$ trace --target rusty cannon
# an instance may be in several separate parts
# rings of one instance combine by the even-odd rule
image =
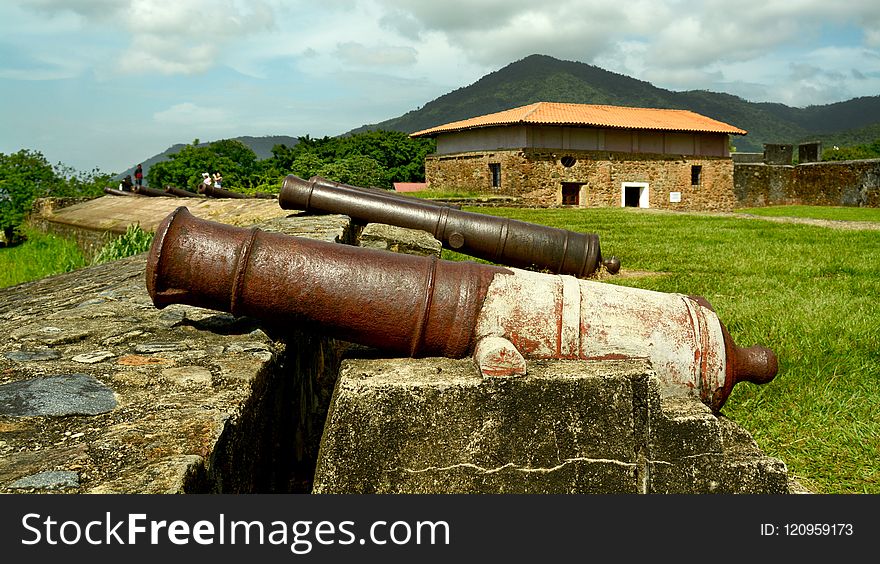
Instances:
[[[152,197],[179,197],[173,193],[169,193],[164,190],[159,190],[151,188],[144,186],[136,186],[132,189],[135,194]]]
[[[200,183],[198,187],[199,193],[208,197],[221,199],[224,198],[247,199],[277,199],[276,195],[260,192],[253,195],[250,195],[232,191],[217,187],[211,184]]]
[[[400,194],[392,190],[370,187],[361,187],[334,181],[317,175],[309,178],[308,182],[314,182],[321,185],[359,191],[368,194],[410,202],[420,203],[427,206],[446,207],[461,210],[461,205],[453,203],[440,202],[424,199],[417,199],[413,197]]]
[[[134,193],[108,187],[104,187],[102,191],[106,194],[116,196],[132,196]]]
[[[446,248],[489,261],[521,268],[534,268],[556,274],[565,274],[582,278],[594,275],[602,265],[612,274],[619,272],[620,262],[615,256],[603,261],[598,235],[576,232],[499,217],[465,211],[401,196],[391,197],[370,193],[341,184],[316,179],[306,180],[289,174],[283,182],[279,197],[281,208],[343,214],[361,223],[380,223],[430,232]]]
[[[453,358],[472,356],[486,378],[526,374],[526,359],[562,359],[581,360],[649,358],[662,385],[669,393],[695,396],[717,412],[737,382],[766,383],[776,376],[777,358],[767,347],[738,347],[710,305],[703,298],[631,288],[587,280],[490,265],[392,253],[219,224],[196,218],[181,206],[159,224],[148,258],[145,286],[158,309],[179,302],[261,320],[267,327],[289,328],[300,323],[335,338],[411,357],[443,356]]]
[[[178,197],[198,198],[203,197],[196,193],[170,185],[166,185],[164,189],[165,193],[171,195]]]

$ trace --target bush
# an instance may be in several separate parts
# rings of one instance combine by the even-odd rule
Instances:
[[[93,265],[101,264],[145,252],[149,250],[153,240],[154,234],[143,230],[136,224],[131,224],[126,230],[125,234],[111,241],[104,246],[95,257],[92,262]]]

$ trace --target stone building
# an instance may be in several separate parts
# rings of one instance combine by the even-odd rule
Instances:
[[[736,206],[729,136],[747,134],[744,130],[687,110],[657,109],[563,103],[539,102],[533,104],[438,126],[413,133],[412,137],[435,137],[437,142],[436,153],[426,158],[426,179],[432,188],[444,190],[475,190],[523,197],[527,201],[538,204],[589,207],[629,206],[689,210],[728,210]]]

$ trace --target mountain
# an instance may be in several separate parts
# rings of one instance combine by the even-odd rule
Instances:
[[[271,150],[275,145],[282,144],[292,147],[298,143],[298,138],[287,136],[264,136],[260,137],[246,136],[239,136],[231,139],[239,141],[251,148],[260,160],[272,157]],[[179,152],[186,144],[175,144],[159,154],[153,156],[141,162],[145,176],[150,167],[154,164],[161,161],[167,160],[169,155]],[[121,179],[128,175],[134,175],[135,165],[129,169],[122,172],[114,178]],[[212,142],[202,142],[196,146],[203,147],[208,145]]]
[[[401,116],[352,130],[348,134],[375,129],[390,129],[409,133],[446,123],[542,101],[600,104],[658,108],[687,109],[747,130],[747,136],[732,136],[738,152],[762,152],[764,143],[795,143],[817,139],[848,139],[855,143],[873,142],[871,124],[880,124],[880,96],[858,98],[834,104],[796,108],[776,103],[754,103],[733,95],[700,90],[677,92],[656,87],[649,83],[583,63],[559,60],[545,55],[532,55],[485,76],[471,85],[457,89]]]

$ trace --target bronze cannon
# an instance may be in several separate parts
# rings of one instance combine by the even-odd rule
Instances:
[[[624,287],[594,281],[469,262],[456,262],[323,242],[275,233],[229,226],[196,218],[181,206],[160,223],[147,259],[146,284],[153,303],[158,309],[177,302],[250,317],[280,328],[303,323],[332,337],[411,357],[442,356],[461,359],[471,354],[485,377],[526,374],[526,359],[569,359],[573,360],[649,358],[663,387],[670,393],[695,396],[717,412],[738,381],[769,382],[778,372],[775,353],[762,346],[737,347],[712,308],[703,298]]]
[[[465,211],[401,196],[392,197],[370,193],[345,185],[316,179],[306,180],[289,174],[284,180],[279,196],[281,208],[344,214],[361,223],[381,223],[429,232],[448,249],[493,262],[521,268],[534,268],[558,274],[567,274],[582,278],[594,275],[603,264],[610,273],[619,272],[620,262],[615,256],[603,262],[598,235],[576,232],[499,217]]]

